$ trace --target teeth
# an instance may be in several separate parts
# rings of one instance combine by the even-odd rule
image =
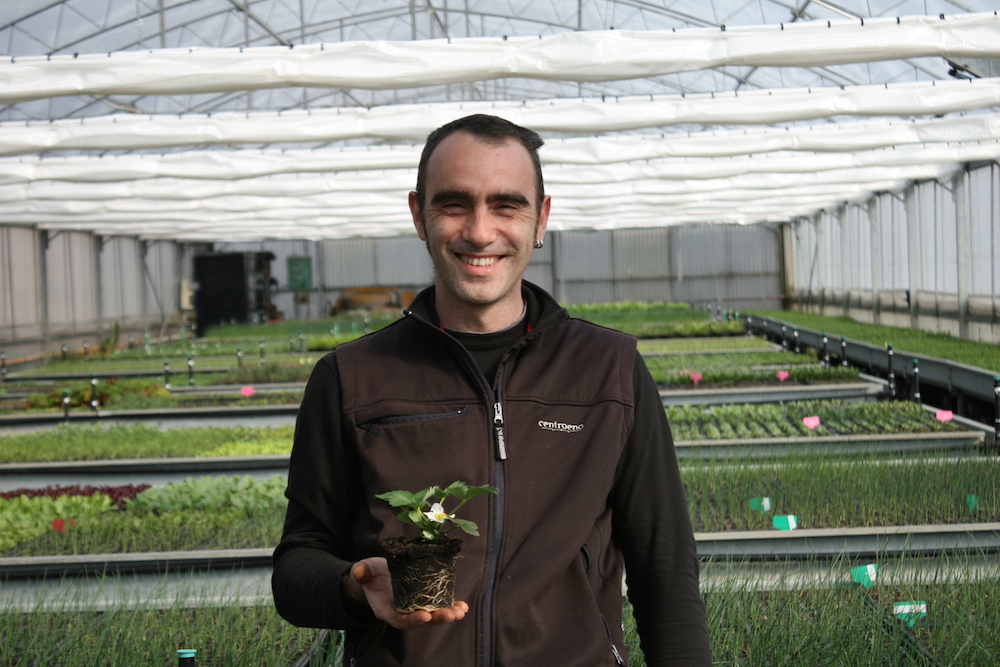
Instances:
[[[479,267],[486,267],[491,266],[497,262],[499,258],[493,257],[475,257],[463,256],[462,258],[465,263]]]

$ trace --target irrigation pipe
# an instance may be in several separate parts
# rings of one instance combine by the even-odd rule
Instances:
[[[692,440],[675,442],[675,450],[679,461],[701,460],[708,461],[754,458],[780,458],[789,456],[814,455],[898,454],[902,453],[963,450],[968,451],[978,451],[984,443],[984,434],[980,431],[953,431],[936,433],[844,435],[732,440]]]
[[[663,390],[659,392],[664,407],[675,405],[703,405],[771,403],[812,400],[834,400],[874,401],[885,392],[879,384],[866,382],[852,383],[752,387],[728,389],[705,389]]]

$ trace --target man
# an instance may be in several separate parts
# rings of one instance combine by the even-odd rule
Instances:
[[[429,135],[408,202],[418,236],[425,241],[434,265],[435,285],[419,294],[401,321],[336,350],[317,364],[300,408],[286,494],[289,502],[284,535],[274,554],[273,592],[278,613],[296,625],[347,629],[345,665],[581,666],[628,664],[621,629],[623,567],[627,565],[629,589],[647,665],[709,665],[710,661],[704,606],[699,594],[696,551],[670,434],[659,396],[631,337],[572,318],[545,292],[521,279],[534,248],[541,247],[549,213],[537,151],[543,143],[536,133],[495,117],[478,115],[454,121]],[[479,525],[480,537],[466,536],[458,567],[455,604],[450,609],[401,615],[392,608],[390,577],[377,545],[386,537],[413,536],[376,494],[398,489],[414,491],[455,481],[496,487],[499,492],[472,500],[462,514]]]

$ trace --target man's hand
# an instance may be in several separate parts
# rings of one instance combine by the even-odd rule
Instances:
[[[390,575],[385,558],[365,558],[355,563],[343,580],[343,592],[353,600],[362,604],[366,602],[377,618],[398,629],[404,629],[429,624],[433,625],[461,620],[469,610],[466,602],[456,601],[451,607],[431,612],[420,610],[407,614],[401,614],[394,609]]]

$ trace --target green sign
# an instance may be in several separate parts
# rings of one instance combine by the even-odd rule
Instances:
[[[311,257],[287,257],[288,289],[296,291],[312,290],[312,274]]]

